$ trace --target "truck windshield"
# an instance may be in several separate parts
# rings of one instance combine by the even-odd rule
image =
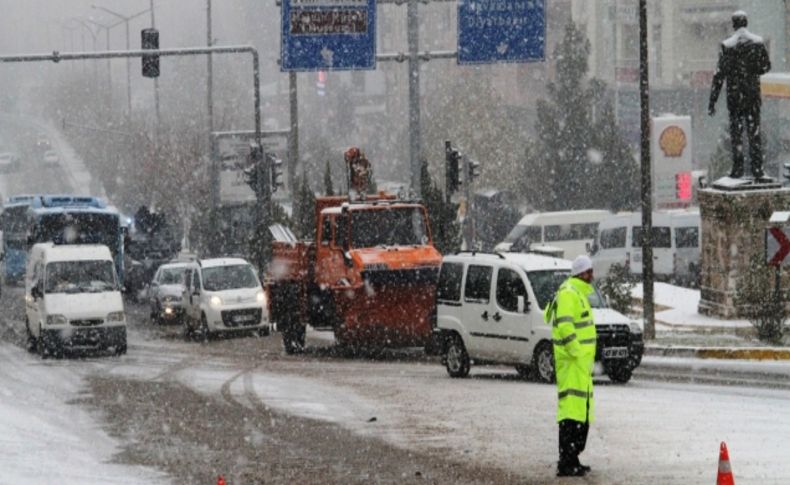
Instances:
[[[116,287],[114,267],[112,262],[107,260],[84,260],[80,261],[67,261],[48,263],[46,269],[46,293],[93,293],[111,291],[115,291]]]
[[[546,305],[550,303],[554,297],[558,288],[570,275],[569,270],[547,270],[545,271],[536,271],[528,272],[527,274],[531,284],[540,308],[544,309]],[[606,304],[597,287],[593,285],[595,291],[588,296],[589,301],[592,308],[607,308]]]
[[[250,265],[231,265],[227,266],[210,267],[203,270],[203,286],[206,291],[219,291],[244,288],[254,288],[258,286],[258,281]]]
[[[380,208],[369,210],[352,211],[352,237],[351,246],[357,248],[365,248],[381,246],[400,246],[423,245],[428,243],[428,236],[422,210],[417,207],[407,207],[403,208]]]

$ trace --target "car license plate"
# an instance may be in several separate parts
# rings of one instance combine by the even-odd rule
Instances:
[[[602,356],[609,359],[616,358],[627,358],[629,353],[627,347],[610,347],[608,348],[604,348],[602,352]]]
[[[236,323],[243,323],[252,321],[255,319],[254,315],[237,315],[233,317],[233,321]]]

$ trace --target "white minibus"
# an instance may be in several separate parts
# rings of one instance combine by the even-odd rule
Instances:
[[[502,242],[495,247],[495,251],[504,252],[520,252],[540,250],[540,246],[563,249],[563,258],[572,259],[581,254],[587,254],[587,246],[594,241],[599,222],[613,214],[607,210],[577,210],[569,211],[534,213],[524,216],[505,238]]]

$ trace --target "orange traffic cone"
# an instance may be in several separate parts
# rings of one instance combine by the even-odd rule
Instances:
[[[217,483],[217,485],[226,485],[226,482],[223,476],[218,476]]]
[[[717,485],[734,485],[734,478],[731,469],[727,447],[725,442],[722,442],[720,446],[720,452],[718,469],[717,480]]]

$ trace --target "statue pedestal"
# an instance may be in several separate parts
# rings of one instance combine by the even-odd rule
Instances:
[[[776,188],[772,185],[762,186],[754,183],[750,189],[721,190],[716,188],[703,189],[699,191],[699,199],[701,219],[701,252],[700,256],[701,282],[701,296],[698,310],[700,314],[729,319],[738,318],[738,311],[733,302],[739,276],[748,265],[751,257],[756,253],[764,256],[765,230],[772,212],[790,209],[790,188]],[[788,272],[784,272],[783,286],[789,283]]]

